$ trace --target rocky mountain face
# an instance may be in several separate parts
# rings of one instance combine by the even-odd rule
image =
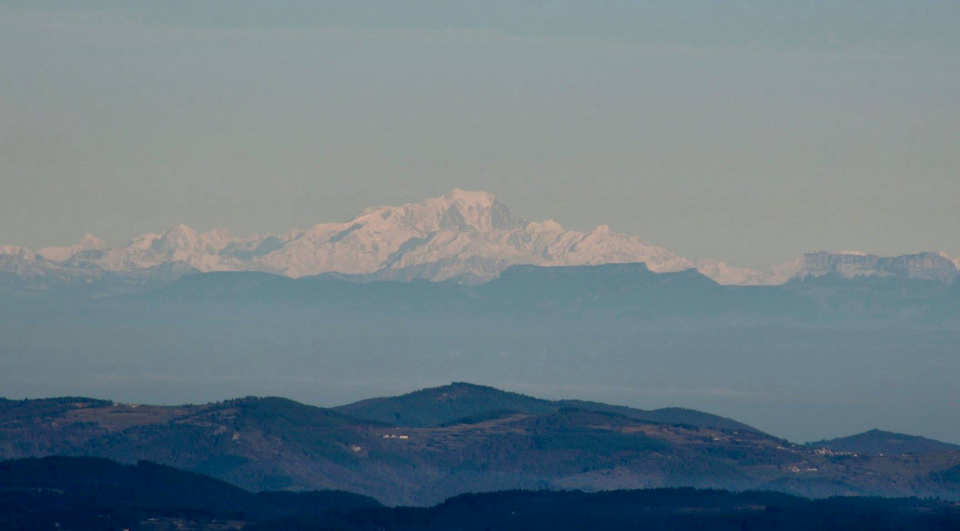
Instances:
[[[703,260],[694,262],[641,239],[613,232],[605,224],[586,232],[567,230],[555,221],[531,222],[516,216],[503,202],[489,193],[454,190],[444,196],[402,206],[369,208],[355,218],[342,223],[320,223],[306,230],[292,230],[284,234],[235,237],[222,228],[202,233],[181,224],[166,232],[141,235],[122,247],[107,248],[104,242],[88,234],[78,245],[33,250],[12,246],[0,246],[0,271],[28,275],[89,276],[93,271],[131,272],[177,262],[202,272],[219,271],[261,271],[295,278],[326,273],[353,275],[363,280],[427,280],[479,284],[494,278],[511,265],[561,266],[643,262],[653,272],[673,272],[694,268],[723,285],[781,285],[794,276],[820,275],[835,271],[845,276],[888,275],[951,280],[958,270],[951,258],[931,253],[886,259],[870,255],[815,253],[763,271],[735,267],[722,262]]]
[[[950,282],[957,276],[958,270],[953,260],[943,254],[931,253],[923,253],[893,257],[881,257],[874,255],[855,253],[838,254],[825,252],[804,254],[803,262],[799,272],[800,277],[817,276],[835,273],[847,278],[863,276],[895,277]]]

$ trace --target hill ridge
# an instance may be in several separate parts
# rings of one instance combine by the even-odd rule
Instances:
[[[943,451],[960,451],[960,445],[940,441],[920,436],[882,430],[876,428],[848,436],[807,443],[807,447],[822,448],[829,450],[865,454],[886,454],[890,455],[903,454],[916,454]]]
[[[339,411],[370,420],[394,423],[402,426],[421,427],[438,426],[458,419],[500,411],[514,411],[518,413],[539,414],[556,411],[562,408],[572,408],[620,414],[634,419],[677,424],[688,424],[703,427],[761,432],[757,429],[736,421],[708,413],[684,408],[663,408],[652,410],[645,410],[590,401],[565,399],[553,400],[538,398],[520,393],[466,382],[454,382],[446,385],[424,388],[396,396],[368,399],[335,407]]]

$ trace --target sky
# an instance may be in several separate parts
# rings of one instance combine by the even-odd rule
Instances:
[[[928,250],[960,255],[960,1],[649,1],[304,1],[0,0],[0,243],[35,247],[70,244],[89,231],[113,244],[183,223],[198,229],[229,228],[237,235],[271,232],[352,218],[367,206],[417,201],[459,188],[493,192],[526,219],[555,219],[568,228],[584,230],[604,223],[693,259],[720,259],[739,266],[764,267],[816,250],[860,250],[886,256]]]

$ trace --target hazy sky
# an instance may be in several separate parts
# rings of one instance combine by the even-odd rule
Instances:
[[[241,235],[348,219],[367,206],[418,201],[456,187],[494,192],[525,218],[553,218],[569,228],[586,229],[605,222],[617,231],[640,236],[689,258],[713,258],[751,267],[782,262],[807,251],[857,249],[885,255],[937,249],[960,254],[960,1],[699,2],[441,1],[98,1],[0,1],[0,243],[38,246],[72,243],[89,231],[113,243],[183,222],[200,229],[226,227]]]

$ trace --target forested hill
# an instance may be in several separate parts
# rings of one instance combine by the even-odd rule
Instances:
[[[846,452],[871,455],[922,454],[934,452],[960,451],[960,445],[951,444],[923,437],[874,429],[866,432],[855,435],[810,443],[808,446],[816,448],[824,448],[837,452]]]
[[[568,489],[597,490],[675,486],[772,490],[807,496],[847,495],[928,496],[960,500],[960,451],[952,449],[922,453],[849,454],[789,442],[711,414],[676,408],[647,411],[611,405],[569,400],[550,401],[472,384],[458,383],[391,398],[377,399],[335,409],[316,407],[277,397],[250,397],[201,405],[155,406],[76,398],[0,401],[0,459],[61,455],[102,457],[130,464],[146,460],[208,475],[248,490],[346,490],[373,497],[386,504],[433,505],[458,494],[511,489]]]
[[[449,385],[424,389],[399,396],[370,399],[334,408],[356,417],[410,427],[434,427],[459,422],[469,422],[487,418],[490,414],[518,413],[532,415],[554,412],[564,409],[579,409],[614,413],[639,420],[734,430],[759,431],[747,425],[727,418],[698,411],[681,408],[666,408],[654,410],[645,410],[581,400],[547,400],[485,386],[461,382],[455,382]]]
[[[955,504],[914,498],[837,498],[814,500],[770,492],[681,489],[626,490],[591,493],[576,491],[511,491],[461,495],[429,508],[385,507],[371,499],[343,492],[249,492],[204,476],[146,462],[125,466],[108,460],[80,457],[50,457],[0,462],[0,528],[9,531],[31,530],[180,529],[206,530],[241,529],[265,531],[320,530],[328,531],[499,530],[553,531],[599,529],[613,531],[638,529],[657,530],[693,529],[728,530],[898,530],[955,529],[960,527],[960,509]]]

